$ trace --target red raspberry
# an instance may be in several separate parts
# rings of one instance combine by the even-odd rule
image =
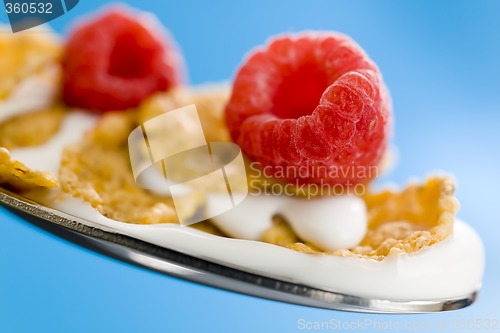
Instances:
[[[240,69],[234,82],[232,95],[226,107],[226,121],[233,139],[252,160],[260,163],[260,167],[273,177],[297,184],[339,185],[348,186],[367,182],[376,175],[376,169],[385,151],[390,133],[391,108],[389,96],[377,67],[357,44],[346,36],[336,33],[303,33],[293,36],[287,36],[274,39],[264,48],[254,52]]]
[[[71,106],[101,111],[120,110],[136,106],[148,96],[157,91],[165,91],[181,82],[181,58],[173,42],[162,30],[152,17],[121,7],[108,9],[98,16],[82,23],[74,30],[68,40],[63,58],[64,76],[63,83],[64,87],[63,96],[65,103]]]

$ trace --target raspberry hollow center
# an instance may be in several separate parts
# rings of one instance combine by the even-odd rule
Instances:
[[[310,115],[319,103],[321,96],[328,86],[328,81],[326,73],[315,64],[311,63],[302,65],[297,69],[284,76],[275,93],[273,99],[273,106],[271,112],[278,117],[284,119],[297,119],[303,116]]]
[[[153,52],[145,47],[144,44],[139,41],[133,33],[125,33],[117,36],[111,52],[108,71],[110,75],[120,77],[125,79],[142,78],[146,76],[150,73],[150,64],[153,58]]]

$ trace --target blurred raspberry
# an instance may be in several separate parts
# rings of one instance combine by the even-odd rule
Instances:
[[[173,42],[155,21],[154,17],[122,7],[114,7],[93,18],[79,24],[69,37],[63,58],[64,75],[63,100],[70,106],[100,111],[121,110],[136,106],[144,99],[153,93],[159,91],[165,91],[179,84],[182,80],[182,60]]]

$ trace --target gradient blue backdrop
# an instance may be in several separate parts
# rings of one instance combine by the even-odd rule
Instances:
[[[487,253],[487,265],[483,288],[477,303],[469,308],[451,313],[393,316],[371,315],[320,310],[268,301],[214,289],[159,275],[100,256],[42,232],[0,208],[0,332],[296,332],[299,318],[311,321],[374,319],[381,321],[448,323],[447,332],[453,332],[453,320],[500,319],[497,301],[500,297],[499,289],[500,227],[499,180],[500,148],[497,134],[500,123],[500,37],[500,2],[494,0],[464,1],[301,1],[127,1],[135,7],[155,12],[181,45],[188,65],[192,84],[230,79],[247,51],[273,34],[311,29],[337,30],[350,35],[359,42],[379,65],[392,94],[396,119],[394,142],[400,150],[399,166],[386,178],[403,184],[411,176],[423,177],[435,170],[445,170],[453,173],[459,181],[458,196],[462,204],[459,216],[474,226],[483,238]],[[62,33],[74,19],[101,6],[101,1],[82,0],[75,9],[51,24]],[[6,22],[5,12],[0,5],[0,20]]]

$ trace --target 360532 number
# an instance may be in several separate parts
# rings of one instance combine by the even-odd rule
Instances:
[[[36,14],[34,13],[43,14],[52,14],[52,3],[27,2],[19,3],[14,3],[7,2],[5,5],[7,14]]]

